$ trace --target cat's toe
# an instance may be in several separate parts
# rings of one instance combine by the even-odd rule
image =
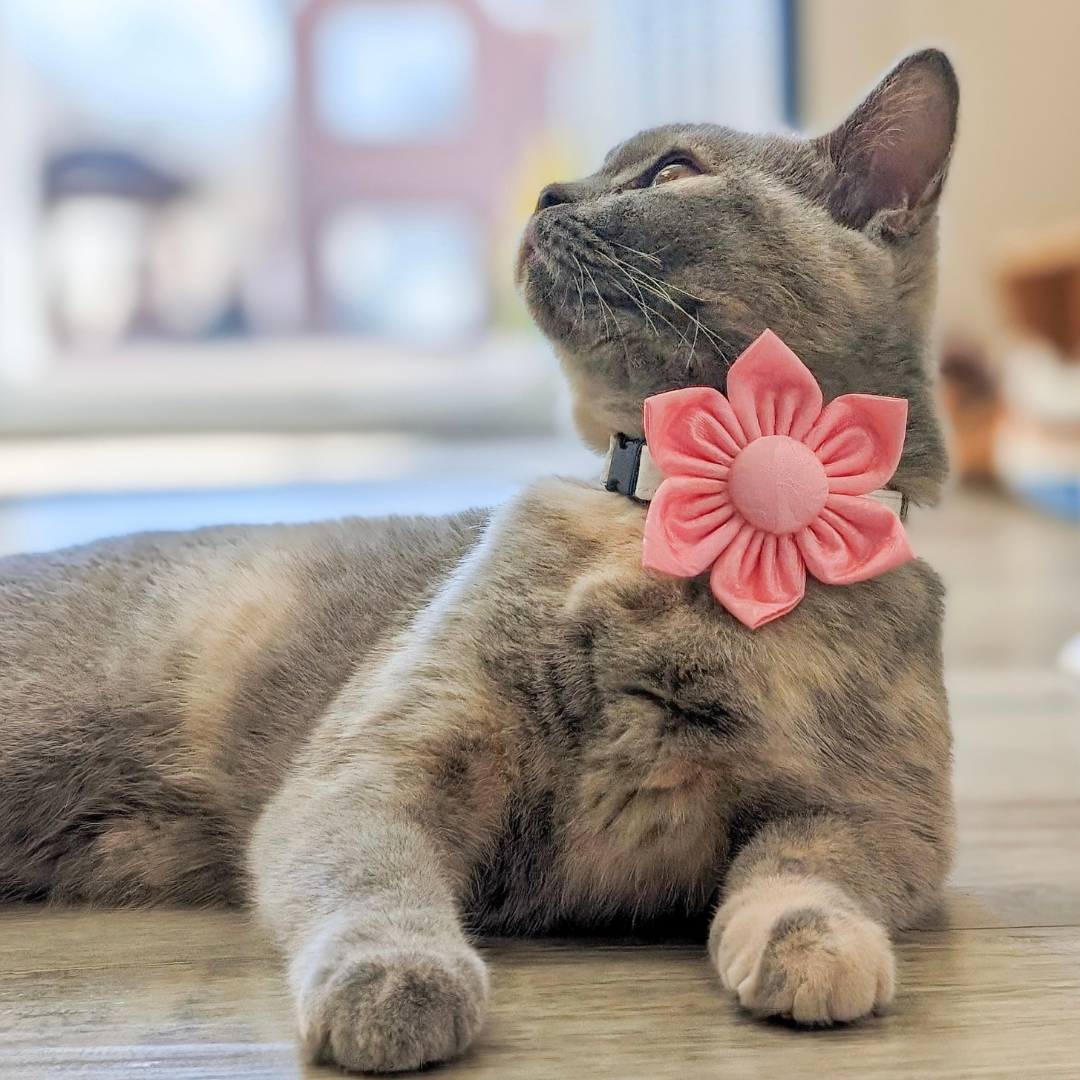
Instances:
[[[806,908],[784,914],[771,927],[769,937],[754,971],[737,988],[743,1006],[758,1012],[789,1016],[801,1024],[821,1024],[858,1019],[892,998],[894,982],[892,949],[883,928],[859,913]]]
[[[895,988],[895,961],[886,928],[822,890],[808,889],[801,896],[788,894],[780,905],[777,897],[744,897],[722,908],[710,948],[724,985],[735,992],[742,1006],[758,1014],[790,1017],[800,1024],[816,1025],[855,1020],[890,1002]]]
[[[394,1072],[411,1070],[457,1057],[469,1046],[481,1026],[487,1001],[487,974],[481,958],[468,945],[450,950],[398,949],[374,949],[353,954],[300,996],[300,1032],[310,1060],[364,1072]]]

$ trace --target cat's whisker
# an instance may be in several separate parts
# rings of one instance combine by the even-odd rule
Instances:
[[[700,323],[695,321],[694,339],[691,343],[686,363],[686,373],[689,375],[694,357],[694,351],[696,347]]]
[[[615,241],[610,241],[613,245],[654,263],[658,266],[663,265],[660,259],[657,255],[646,252]]]
[[[700,331],[722,357],[726,354],[725,344],[695,315],[688,311],[674,300],[668,291],[667,284],[651,276],[601,249],[597,249],[597,254],[605,258],[619,269],[639,287],[643,284],[646,289],[681,313],[695,329],[694,345],[691,346],[691,354],[688,360],[688,367],[693,358],[693,349]],[[681,336],[681,340],[686,341],[685,331]]]
[[[584,275],[579,258],[571,253],[571,257],[576,265],[580,275],[575,280],[579,298],[580,324],[584,329],[586,319],[585,307],[584,300]],[[578,322],[574,322],[573,328],[576,328]]]
[[[604,325],[604,331],[605,335],[610,337],[610,332],[608,328],[608,308],[597,286],[595,279],[587,266],[575,258],[575,260],[584,274],[587,274],[592,284],[592,290],[593,294],[596,298]]]
[[[615,313],[604,298],[586,262],[583,266],[590,280],[604,319],[605,332],[607,332],[608,313],[610,313],[612,323],[614,327],[614,335],[620,339],[627,362],[629,364],[629,355],[626,345],[625,336],[619,324]]]
[[[648,304],[641,291],[638,281],[634,279],[618,261],[608,258],[628,279],[634,286],[641,300],[634,300],[645,316],[648,324],[659,339],[660,335],[651,321],[651,316],[658,319],[678,334],[681,342],[687,343],[687,330],[682,330],[655,308]],[[632,299],[636,299],[628,291],[616,281],[612,281],[613,285]],[[696,322],[693,316],[688,316],[692,322]],[[696,343],[697,332],[695,328],[695,341]],[[651,290],[656,295],[655,290]]]
[[[634,249],[618,242],[605,240],[598,235],[590,232],[585,235],[585,239],[593,249],[618,262],[626,268],[658,285],[661,284],[660,280],[638,267],[619,259],[613,253],[606,249],[609,244],[634,253],[647,260],[656,262],[657,265],[662,265],[657,255]],[[665,281],[661,283],[667,288],[683,295],[694,302],[701,303],[707,302],[706,298],[697,295],[681,287]],[[660,251],[666,250],[669,245],[665,245]]]
[[[633,267],[602,249],[596,249],[595,253],[607,261],[624,275],[634,286],[640,295],[641,286],[643,283],[648,290],[661,299],[668,300],[669,298],[659,292],[653,284],[648,275],[635,275]]]
[[[686,292],[665,282],[621,259],[600,247],[596,253],[606,259],[628,276],[639,282],[644,284],[667,302],[678,307],[670,295],[670,289],[684,293]],[[692,319],[689,312],[682,312]],[[700,298],[690,297],[696,300]]]
[[[611,284],[631,299],[642,313],[648,327],[656,337],[661,337],[652,320],[653,314],[667,322],[660,313],[651,308],[645,300],[640,288],[632,277],[627,276],[637,293],[636,297],[617,281],[612,280]]]
[[[708,303],[707,299],[671,283],[657,278],[640,269],[629,264],[623,264],[631,271],[656,287],[661,288],[668,292],[672,291],[680,294],[697,303]]]

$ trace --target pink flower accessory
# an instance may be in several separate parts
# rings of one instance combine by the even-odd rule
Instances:
[[[665,477],[650,503],[644,530],[643,566],[671,575],[689,577],[709,571],[712,593],[729,612],[752,629],[790,612],[804,597],[807,570],[825,584],[843,585],[870,579],[914,558],[897,513],[868,496],[893,476],[903,449],[908,407],[905,399],[864,394],[842,395],[823,408],[823,394],[813,374],[776,334],[767,329],[741,354],[728,371],[727,398],[713,387],[690,387],[649,397],[644,404],[644,425],[648,452]]]

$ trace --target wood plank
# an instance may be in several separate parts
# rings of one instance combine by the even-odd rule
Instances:
[[[745,1017],[720,987],[700,947],[551,942],[493,942],[484,950],[493,968],[492,1014],[479,1043],[464,1060],[443,1070],[453,1076],[525,1078],[565,1075],[571,1066],[592,1077],[761,1076],[869,1077],[1074,1076],[1080,1051],[1080,928],[919,931],[905,934],[898,947],[903,993],[888,1014],[854,1026],[809,1032]],[[200,913],[20,913],[0,917],[0,1076],[31,1080],[41,1077],[154,1078],[333,1076],[333,1070],[300,1068],[292,1045],[292,1019],[276,965],[244,916]],[[48,962],[14,971],[11,962],[39,948]],[[58,922],[78,950],[66,953],[53,928]]]

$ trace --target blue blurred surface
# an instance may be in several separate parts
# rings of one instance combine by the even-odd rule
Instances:
[[[1061,479],[1049,479],[1043,482],[1032,481],[1013,484],[1014,488],[1020,496],[1037,507],[1057,516],[1080,522],[1080,480],[1069,478]]]
[[[502,477],[476,475],[344,484],[313,484],[241,490],[68,496],[0,501],[0,553],[53,550],[105,537],[140,531],[183,530],[218,524],[294,523],[351,516],[412,515],[436,515],[506,502],[521,486]]]

